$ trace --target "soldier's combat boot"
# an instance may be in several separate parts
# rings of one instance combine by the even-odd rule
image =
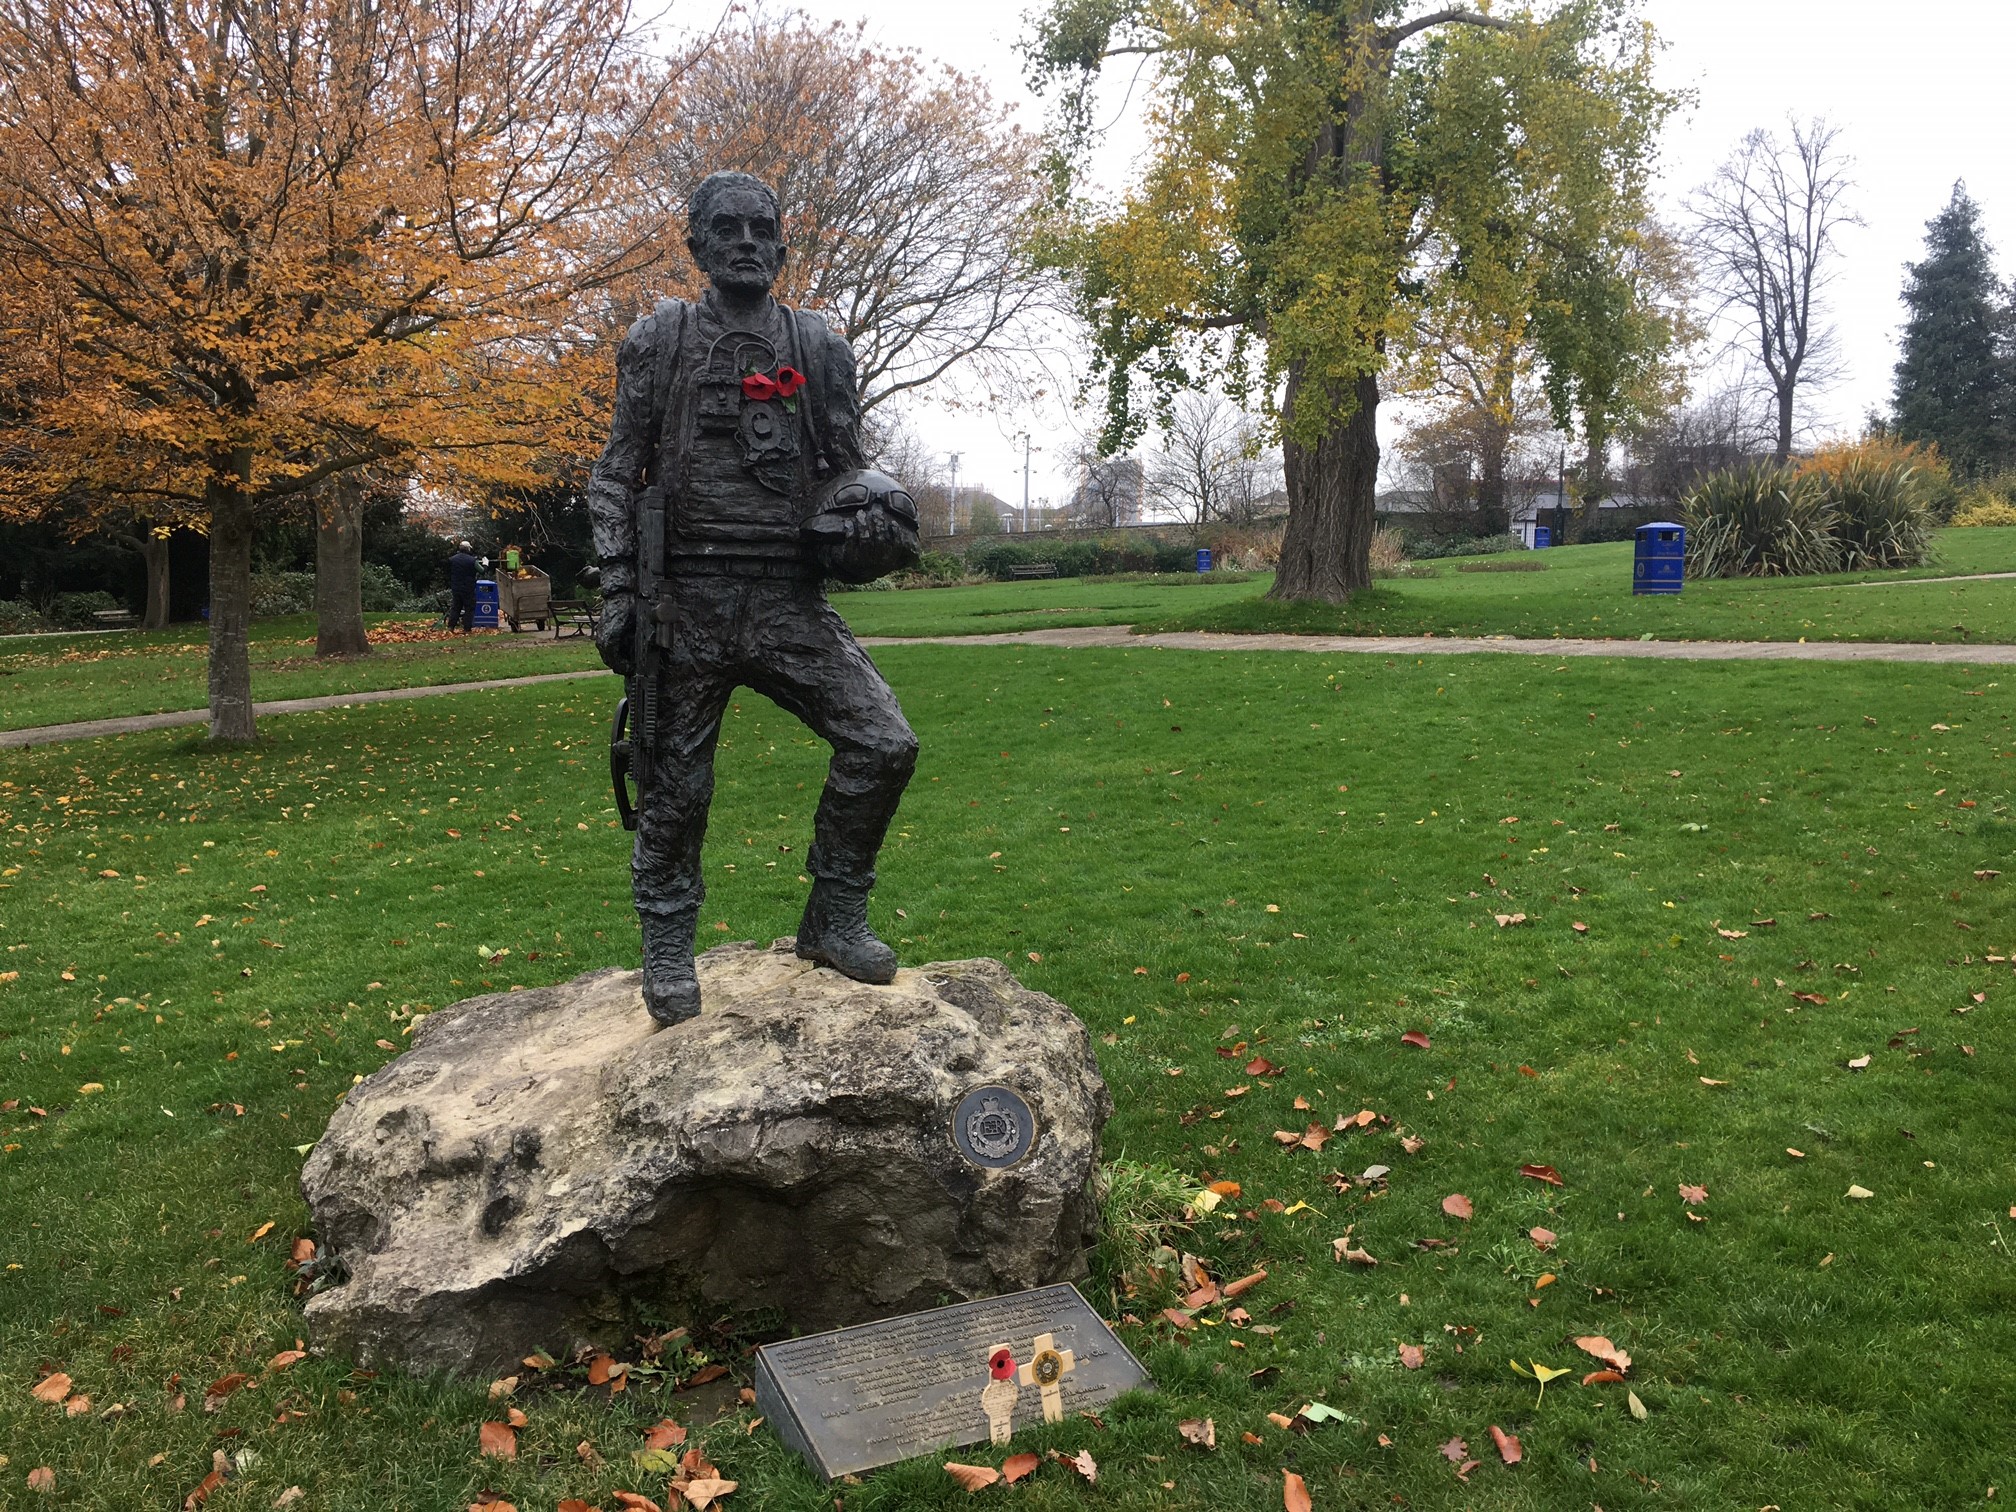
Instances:
[[[895,952],[871,931],[867,922],[867,905],[870,883],[816,876],[796,940],[797,956],[828,966],[857,981],[884,985],[893,980],[897,965]]]
[[[663,913],[640,913],[643,939],[643,995],[649,1015],[661,1025],[672,1026],[698,1016],[702,1005],[693,956],[698,907]]]

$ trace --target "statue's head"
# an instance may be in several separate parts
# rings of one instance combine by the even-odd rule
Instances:
[[[687,245],[698,267],[719,290],[756,295],[768,291],[782,270],[788,250],[783,242],[778,200],[772,190],[752,175],[739,172],[719,172],[708,176],[693,193],[689,206]]]

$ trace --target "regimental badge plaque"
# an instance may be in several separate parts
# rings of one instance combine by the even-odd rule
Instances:
[[[762,1346],[756,1353],[756,1405],[771,1428],[827,1480],[957,1446],[1009,1442],[1023,1429],[1101,1408],[1125,1391],[1153,1386],[1145,1370],[1071,1284],[1060,1284]]]
[[[1004,1169],[1021,1161],[1033,1147],[1038,1132],[1035,1117],[1026,1100],[1011,1089],[997,1084],[974,1088],[963,1097],[954,1113],[951,1130],[954,1144],[967,1160],[985,1169]]]

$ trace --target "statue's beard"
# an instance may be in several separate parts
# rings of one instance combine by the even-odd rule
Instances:
[[[770,271],[758,268],[723,266],[717,266],[710,271],[711,282],[718,288],[728,292],[747,295],[766,294],[772,287],[776,275]]]

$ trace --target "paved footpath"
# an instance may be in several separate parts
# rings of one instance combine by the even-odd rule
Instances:
[[[1135,636],[1123,625],[940,637],[862,637],[862,645],[872,648],[922,645],[1104,648],[1401,655],[1507,654],[1539,657],[1738,661],[1891,662],[2016,666],[2016,645],[1859,642],[1628,641],[1622,640],[1423,637],[1375,637],[1179,632]],[[258,717],[610,676],[605,670],[586,668],[573,672],[350,693],[254,704]],[[198,709],[0,731],[1,750],[207,723],[208,710]]]
[[[1857,642],[1634,641],[1630,640],[1337,636],[1190,632],[1132,635],[1125,626],[1050,629],[974,636],[911,638],[863,638],[868,647],[925,644],[1139,647],[1216,651],[1289,651],[1399,655],[1492,653],[1553,657],[1642,658],[1672,660],[1781,660],[1847,662],[1892,661],[1979,665],[2016,663],[2016,645]]]
[[[579,671],[477,681],[357,692],[254,703],[256,717],[302,712],[322,711],[348,706],[510,688],[610,675],[605,669],[585,668]],[[208,709],[195,709],[0,731],[0,750],[208,723]]]

